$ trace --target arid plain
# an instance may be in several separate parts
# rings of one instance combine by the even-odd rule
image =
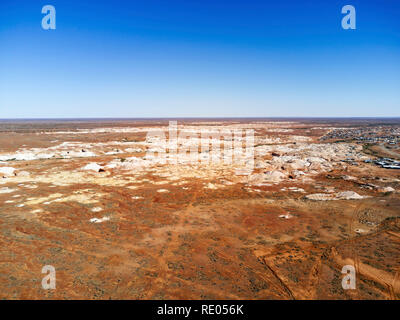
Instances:
[[[170,139],[169,120],[0,121],[0,298],[7,299],[400,299],[400,171],[397,167],[400,159],[400,120],[347,119],[181,119],[177,119],[178,149],[192,150],[179,155],[174,163],[168,140],[158,139],[151,134],[164,130],[166,139]],[[250,153],[243,157],[248,172],[243,173],[239,165],[217,160],[222,151],[232,152],[232,140],[223,135],[219,138],[220,150],[204,152],[199,146],[205,141],[201,134],[230,132],[252,130],[255,140]],[[356,271],[356,290],[342,289],[342,268],[352,264]],[[53,265],[56,271],[56,289],[44,290],[41,284],[44,265]],[[149,157],[149,150],[166,150],[160,159],[158,152]]]

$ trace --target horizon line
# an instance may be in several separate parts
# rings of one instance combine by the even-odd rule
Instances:
[[[198,117],[174,117],[169,117],[58,117],[40,118],[42,117],[26,118],[21,117],[19,118],[0,118],[0,121],[27,120],[90,120],[157,120],[180,119],[191,119],[195,120],[210,119],[218,119],[222,120],[233,119],[361,119],[400,119],[400,116],[269,116],[253,116],[247,117],[233,116],[223,117],[225,116],[211,117],[204,117],[206,116]]]

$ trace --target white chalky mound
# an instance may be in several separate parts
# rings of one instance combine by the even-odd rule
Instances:
[[[158,190],[157,191],[157,192],[162,193],[171,192],[169,190],[165,189],[160,189]]]
[[[316,194],[312,194],[305,196],[307,199],[317,201],[321,201],[332,200],[334,199],[332,195],[331,194],[317,193]]]
[[[13,189],[6,187],[2,188],[0,188],[0,194],[11,193],[16,191],[16,189]]]
[[[15,171],[16,169],[12,167],[0,167],[0,174],[3,174],[5,176],[13,176],[15,175]]]
[[[328,194],[320,193],[307,195],[306,198],[310,200],[320,201],[335,200],[358,200],[366,198],[368,198],[368,196],[362,196],[353,191],[342,191],[344,192],[339,192],[335,194]]]
[[[96,163],[90,163],[88,164],[84,167],[81,169],[83,170],[99,172],[102,168],[101,166]]]
[[[108,217],[105,217],[101,218],[94,218],[90,219],[90,222],[93,223],[101,223],[105,221],[109,221],[111,219]]]
[[[360,195],[353,191],[343,191],[345,192],[340,192],[336,194],[336,198],[340,199],[349,200],[355,200],[367,198],[365,197]]]

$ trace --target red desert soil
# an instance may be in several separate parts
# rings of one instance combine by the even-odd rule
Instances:
[[[5,299],[400,299],[400,171],[384,169],[363,160],[372,156],[363,153],[362,146],[351,142],[322,142],[318,139],[333,128],[355,125],[351,123],[303,121],[197,120],[179,120],[178,124],[192,128],[255,127],[257,153],[255,167],[250,177],[237,176],[229,166],[192,166],[188,164],[147,164],[145,139],[148,129],[166,128],[169,122],[161,121],[22,123],[0,124],[0,168],[14,168],[14,172],[0,177],[0,298]],[[343,265],[354,265],[357,273],[356,290],[341,289]],[[56,290],[43,290],[41,283],[44,276],[41,271],[46,264],[56,268]],[[357,164],[344,162],[349,152]],[[88,164],[91,169],[94,163],[103,169],[99,170],[84,169]],[[333,200],[319,200],[320,194]]]

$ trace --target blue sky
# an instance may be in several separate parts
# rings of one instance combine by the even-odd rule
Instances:
[[[42,1],[0,0],[0,118],[119,117],[253,117],[400,116],[400,1],[393,0],[357,1],[293,1],[224,1],[216,0],[156,1],[152,0],[134,1]],[[341,9],[346,3],[356,7],[357,30],[342,30],[341,25]],[[42,7],[51,3],[56,9],[57,30],[41,29]]]

